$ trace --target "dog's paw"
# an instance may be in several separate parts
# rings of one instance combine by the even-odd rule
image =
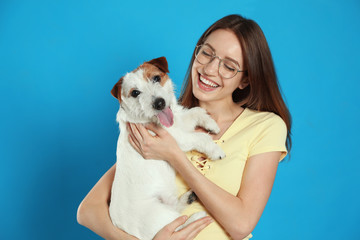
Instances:
[[[191,205],[189,204],[191,204],[198,199],[198,198],[195,192],[192,191],[191,190],[187,200],[187,204]]]
[[[193,119],[197,119],[197,123],[199,127],[203,128],[212,133],[217,134],[220,132],[220,129],[217,124],[215,120],[207,113],[205,109],[199,107],[195,107],[190,110],[192,112],[193,116],[192,120]]]
[[[206,123],[204,127],[206,130],[212,133],[217,134],[220,132],[220,129],[216,122],[210,117],[209,118],[207,122],[206,120]]]
[[[194,191],[190,190],[188,191],[182,195],[179,199],[180,203],[185,207],[188,205],[192,204],[193,202],[197,200],[197,197]]]
[[[208,157],[212,160],[220,160],[225,158],[226,156],[226,155],[222,149],[217,145],[215,145],[208,154]]]
[[[177,228],[175,231],[178,231],[182,229],[190,224],[195,221],[199,219],[203,218],[207,216],[207,213],[204,211],[199,211],[201,212],[197,212],[191,215],[185,223]]]

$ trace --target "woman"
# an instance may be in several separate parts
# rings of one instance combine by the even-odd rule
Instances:
[[[164,129],[151,124],[144,126],[131,124],[128,126],[130,131],[129,140],[134,148],[147,159],[162,159],[167,161],[178,171],[177,183],[180,195],[191,187],[200,200],[184,210],[184,214],[189,215],[200,210],[206,210],[213,219],[208,217],[198,220],[179,232],[175,232],[176,227],[182,224],[187,218],[178,218],[160,231],[154,239],[244,239],[252,238],[251,233],[258,221],[269,198],[279,162],[284,158],[291,147],[290,131],[291,127],[291,120],[289,112],[281,96],[271,55],[265,38],[260,28],[254,21],[246,19],[238,15],[231,15],[223,18],[212,25],[201,37],[193,54],[182,93],[179,102],[186,107],[200,106],[205,109],[218,124],[221,132],[212,136],[215,142],[219,144],[225,152],[227,157],[219,161],[210,161],[200,153],[194,152],[184,153],[180,150],[175,141]],[[78,212],[78,222],[107,239],[135,239],[111,225],[108,210],[108,206],[115,169],[114,165],[99,181],[81,203]],[[147,128],[156,133],[155,137],[148,134]]]

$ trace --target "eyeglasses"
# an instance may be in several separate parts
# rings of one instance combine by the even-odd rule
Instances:
[[[196,46],[195,55],[195,57],[198,63],[205,65],[211,62],[216,58],[220,59],[219,60],[219,75],[223,77],[224,78],[231,78],[235,76],[238,72],[243,72],[247,70],[239,70],[239,64],[235,61],[228,59],[223,59],[218,56],[216,56],[215,52],[210,46],[206,44],[203,44]]]

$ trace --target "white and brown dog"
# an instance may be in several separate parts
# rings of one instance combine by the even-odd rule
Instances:
[[[180,148],[184,151],[196,150],[206,154],[212,161],[226,157],[224,153],[219,146],[214,143],[208,134],[194,131],[197,125],[217,134],[219,129],[215,121],[208,115],[204,109],[197,107],[188,110],[177,104],[173,89],[173,84],[168,75],[168,66],[165,56],[144,63],[140,66],[120,79],[111,91],[112,95],[120,101],[120,108],[117,115],[120,131],[117,147],[117,157],[115,178],[113,184],[109,211],[113,224],[128,233],[142,240],[152,239],[160,229],[178,217],[192,195],[191,191],[178,198],[175,182],[175,171],[166,161],[158,160],[145,160],[130,144],[128,140],[127,122],[142,124],[152,122],[162,125],[176,140]],[[184,225],[205,216],[204,211],[190,217]]]

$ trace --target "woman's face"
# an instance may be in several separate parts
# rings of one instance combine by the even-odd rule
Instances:
[[[243,81],[241,81],[243,77],[243,72],[238,72],[233,78],[223,78],[219,73],[219,58],[215,58],[207,64],[200,64],[195,58],[192,68],[192,81],[193,93],[200,103],[223,101],[229,101],[233,102],[232,98],[232,94],[236,88],[244,88],[248,85]],[[240,68],[239,70],[243,70],[243,58],[241,46],[235,34],[231,30],[223,29],[219,29],[210,34],[204,43],[210,46],[214,51],[216,55],[222,59],[230,59],[237,62]]]

